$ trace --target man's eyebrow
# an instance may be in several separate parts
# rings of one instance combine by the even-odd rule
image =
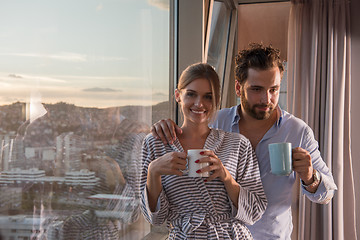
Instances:
[[[265,87],[258,85],[250,85],[249,88],[259,88],[263,89]],[[280,88],[280,85],[273,85],[275,86],[271,86],[270,88]]]

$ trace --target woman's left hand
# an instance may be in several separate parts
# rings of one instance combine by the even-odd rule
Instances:
[[[212,171],[213,173],[206,180],[206,181],[210,181],[218,177],[222,182],[226,179],[228,171],[226,169],[223,165],[221,161],[214,153],[214,152],[209,150],[207,151],[204,150],[201,155],[205,157],[198,159],[199,160],[195,162],[199,164],[202,163],[209,163],[209,166],[200,169],[200,172],[208,172]]]

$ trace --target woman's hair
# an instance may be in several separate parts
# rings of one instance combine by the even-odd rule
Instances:
[[[266,46],[260,43],[250,43],[248,49],[242,50],[237,53],[235,60],[235,77],[238,82],[242,85],[244,84],[248,76],[248,70],[251,68],[258,70],[267,70],[274,67],[278,67],[280,72],[281,76],[283,75],[284,67],[280,57],[280,51],[274,48],[270,45]]]
[[[196,63],[187,67],[182,73],[179,80],[177,88],[178,90],[182,90],[183,89],[189,84],[195,80],[202,78],[204,78],[208,80],[210,84],[213,98],[212,97],[213,108],[211,114],[212,117],[219,108],[220,102],[220,81],[218,75],[212,66],[206,63]]]

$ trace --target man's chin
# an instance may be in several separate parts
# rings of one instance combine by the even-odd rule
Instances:
[[[268,119],[271,115],[271,113],[269,112],[259,112],[261,113],[257,113],[253,115],[254,118],[258,120],[264,120]]]

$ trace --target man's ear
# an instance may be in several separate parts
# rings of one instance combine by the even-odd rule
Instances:
[[[174,93],[175,95],[175,99],[179,104],[180,100],[180,90],[177,89],[176,88]]]
[[[240,98],[242,86],[241,85],[236,79],[235,82],[235,91],[238,97],[239,96]]]

